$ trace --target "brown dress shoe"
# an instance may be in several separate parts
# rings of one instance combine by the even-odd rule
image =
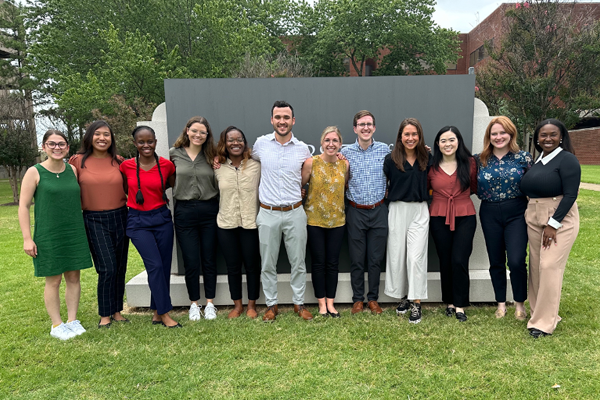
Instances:
[[[234,307],[228,315],[228,318],[231,319],[238,318],[243,312],[243,308],[242,301],[241,299],[239,300],[234,300]]]
[[[270,306],[268,307],[266,312],[263,317],[263,322],[270,322],[275,321],[276,317],[278,313],[278,307],[279,306],[275,305],[274,306]]]
[[[294,305],[294,312],[296,313],[305,320],[312,320],[313,318],[312,314],[303,306],[305,305]]]
[[[256,301],[254,300],[249,300],[248,303],[246,314],[249,318],[253,319],[257,318],[258,314],[256,310]]]
[[[356,314],[362,312],[364,307],[364,302],[362,301],[358,301],[354,303],[352,308],[351,310],[351,314]]]
[[[368,306],[372,313],[378,315],[382,314],[383,311],[376,301],[373,300],[368,302]]]

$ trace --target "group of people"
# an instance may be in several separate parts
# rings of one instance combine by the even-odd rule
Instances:
[[[457,127],[445,126],[436,134],[432,153],[425,143],[422,126],[414,117],[402,121],[393,148],[373,139],[376,127],[374,114],[363,109],[352,119],[357,141],[342,149],[343,139],[338,127],[328,126],[321,135],[321,154],[312,156],[307,146],[292,133],[295,117],[292,105],[278,100],[271,109],[272,133],[259,137],[251,149],[242,130],[230,125],[220,135],[216,147],[209,122],[203,117],[191,117],[170,151],[168,160],[156,154],[157,137],[151,127],[139,126],[131,133],[138,155],[126,161],[117,155],[113,131],[105,121],[96,121],[87,128],[80,151],[64,163],[69,147],[66,135],[52,129],[44,135],[42,147],[49,159],[29,169],[23,180],[19,212],[25,252],[34,258],[35,275],[47,277],[44,298],[52,323],[51,335],[64,340],[85,332],[76,317],[80,293],[79,270],[91,267],[90,254],[98,274],[98,328],[129,322],[122,314],[129,238],[145,262],[151,294],[152,323],[176,329],[182,325],[171,318],[170,275],[174,232],[182,252],[186,285],[190,301],[189,320],[216,319],[216,247],[221,246],[225,258],[230,294],[234,304],[228,318],[239,318],[244,312],[242,297],[242,266],[245,270],[248,299],[246,316],[257,319],[256,301],[262,284],[267,308],[262,321],[274,321],[278,315],[277,264],[282,236],[291,268],[290,281],[295,312],[306,321],[314,318],[304,303],[306,283],[305,253],[308,242],[312,263],[312,282],[321,317],[340,318],[335,303],[341,245],[346,231],[351,262],[352,315],[365,309],[365,271],[367,275],[366,306],[374,315],[383,313],[378,303],[381,266],[386,265],[385,294],[400,300],[396,313],[409,315],[410,324],[422,321],[421,301],[427,299],[428,236],[430,232],[439,257],[442,295],[446,315],[464,323],[469,302],[469,263],[477,221],[471,195],[481,198],[480,218],[490,262],[490,273],[498,307],[495,314],[498,319],[506,315],[506,263],[507,259],[518,321],[528,318],[523,302],[529,297],[531,317],[527,327],[534,338],[553,333],[557,323],[563,272],[580,224],[576,202],[581,171],[565,127],[559,120],[547,119],[535,127],[534,143],[541,156],[535,161],[517,146],[517,129],[507,117],[495,117],[486,128],[482,153],[471,156]],[[67,323],[62,322],[58,291],[63,274],[66,282]],[[29,209],[35,198],[35,231],[32,239]],[[166,188],[172,187],[175,206],[172,219]],[[200,305],[200,273],[203,277],[206,302]],[[530,256],[529,281],[526,263],[528,242]]]

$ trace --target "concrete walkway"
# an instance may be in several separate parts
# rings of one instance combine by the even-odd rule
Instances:
[[[584,189],[596,191],[600,191],[600,184],[584,183],[580,183],[580,189]]]

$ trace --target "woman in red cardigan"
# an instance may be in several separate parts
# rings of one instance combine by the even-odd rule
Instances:
[[[428,185],[434,191],[430,210],[430,231],[434,241],[440,262],[442,301],[447,304],[446,314],[449,318],[454,314],[459,321],[464,322],[467,318],[464,308],[469,305],[469,279],[468,264],[471,253],[476,225],[475,209],[470,196],[477,191],[477,169],[475,161],[466,147],[460,131],[455,126],[446,126],[439,131],[435,139],[432,166],[428,174]]]

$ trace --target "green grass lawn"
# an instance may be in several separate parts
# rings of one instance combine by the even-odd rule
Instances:
[[[117,325],[108,330],[97,330],[96,293],[96,274],[93,269],[83,270],[80,319],[89,332],[65,343],[49,337],[50,322],[43,303],[43,279],[33,277],[32,260],[22,252],[22,241],[14,206],[0,207],[0,255],[2,274],[0,285],[0,398],[23,399],[381,399],[596,399],[600,390],[600,305],[600,265],[597,246],[600,233],[600,193],[582,190],[578,201],[581,215],[581,230],[571,254],[565,275],[560,313],[564,320],[552,336],[535,340],[527,334],[526,323],[513,319],[513,307],[503,320],[495,320],[493,306],[477,305],[468,309],[469,320],[465,323],[445,317],[442,305],[425,305],[421,324],[409,325],[406,317],[397,317],[393,305],[385,305],[383,316],[376,317],[366,313],[351,317],[348,307],[340,307],[342,318],[337,320],[317,318],[307,324],[288,310],[271,325],[243,318],[229,321],[224,307],[215,321],[188,322],[186,310],[177,310],[173,315],[185,325],[183,329],[170,330],[150,324],[151,313],[146,309],[126,313],[133,323]],[[138,254],[131,251],[128,279],[143,270]]]
[[[600,165],[581,165],[582,173],[581,180],[582,182],[600,184]]]

